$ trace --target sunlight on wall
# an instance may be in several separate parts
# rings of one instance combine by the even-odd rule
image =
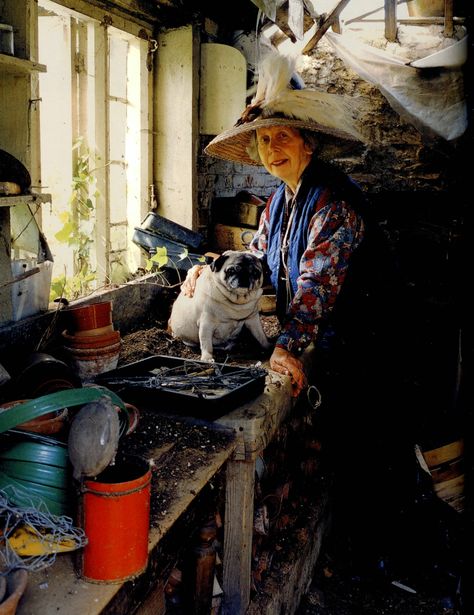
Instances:
[[[40,61],[48,66],[48,71],[40,75],[40,88],[42,101],[41,112],[41,130],[42,134],[41,145],[42,177],[43,189],[52,195],[52,204],[42,208],[42,227],[54,256],[53,277],[64,274],[64,269],[70,274],[73,266],[73,255],[70,249],[56,240],[54,236],[63,225],[60,219],[60,214],[69,210],[69,200],[71,193],[72,171],[72,150],[71,79],[70,62],[64,62],[64,58],[70,55],[71,38],[69,18],[62,16],[39,17]],[[42,42],[48,41],[47,45]]]

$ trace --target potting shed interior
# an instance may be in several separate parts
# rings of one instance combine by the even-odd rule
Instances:
[[[0,0],[0,613],[233,615],[329,613],[322,604],[303,610],[316,566],[335,523],[331,460],[325,456],[325,417],[333,408],[317,386],[319,365],[311,344],[301,357],[311,385],[298,398],[292,397],[290,379],[269,369],[269,353],[243,334],[232,351],[217,351],[214,364],[200,361],[200,353],[168,333],[170,310],[191,265],[210,262],[225,250],[247,250],[267,200],[280,182],[262,168],[210,157],[203,150],[216,135],[233,126],[255,93],[259,58],[273,49],[294,59],[297,78],[305,87],[343,96],[363,138],[356,142],[322,140],[321,157],[345,171],[360,185],[397,266],[397,298],[389,312],[364,314],[365,321],[386,339],[386,355],[380,357],[379,373],[392,372],[392,390],[374,373],[380,404],[367,425],[377,451],[379,433],[402,434],[400,448],[409,444],[414,462],[408,473],[389,477],[405,500],[365,538],[378,553],[378,568],[407,591],[432,591],[445,601],[443,613],[469,613],[462,572],[468,556],[460,546],[473,509],[468,488],[473,469],[468,435],[472,340],[466,312],[472,95],[471,16],[463,3],[455,0],[245,0],[232,4],[211,0]],[[278,332],[273,288],[266,286],[260,302],[260,317],[269,338]],[[381,475],[374,452],[373,474],[356,473],[361,495],[376,492]],[[199,388],[210,375],[221,387],[212,399]],[[363,421],[364,400],[355,389],[351,411]],[[347,440],[350,423],[337,426]]]

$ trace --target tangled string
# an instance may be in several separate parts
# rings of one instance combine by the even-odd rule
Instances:
[[[53,565],[59,550],[58,545],[66,543],[73,544],[75,549],[81,548],[87,544],[87,537],[81,528],[74,527],[72,519],[66,516],[59,516],[51,514],[44,503],[39,499],[28,496],[22,490],[21,495],[24,506],[14,506],[10,500],[17,500],[19,495],[18,490],[11,485],[0,490],[0,576],[4,576],[13,570],[21,568],[32,572],[36,572]],[[39,546],[38,551],[44,552],[37,555],[21,556],[11,547],[10,540],[16,531],[22,527],[27,528],[30,535]]]

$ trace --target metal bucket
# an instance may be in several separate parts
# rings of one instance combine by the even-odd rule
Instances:
[[[119,583],[136,577],[144,571],[148,562],[148,538],[150,515],[150,503],[151,473],[149,465],[145,460],[133,457],[126,457],[109,467],[95,478],[85,480],[79,507],[79,524],[84,529],[88,542],[79,555],[80,574],[86,580],[98,583]]]
[[[409,0],[407,3],[408,13],[410,17],[429,17],[444,16],[445,6],[444,0]]]

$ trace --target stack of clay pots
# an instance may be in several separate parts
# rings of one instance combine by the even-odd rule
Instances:
[[[76,369],[80,378],[84,382],[92,381],[96,375],[117,368],[121,344],[120,332],[114,330],[112,318],[112,301],[105,301],[72,308],[68,308],[65,312],[69,318],[69,328],[62,333],[65,344],[65,349],[69,354],[72,364]]]

